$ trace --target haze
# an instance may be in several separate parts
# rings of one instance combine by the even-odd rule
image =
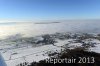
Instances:
[[[99,23],[100,20],[71,20],[69,21],[65,20],[67,21],[57,22],[59,23],[47,22],[49,23],[45,22],[40,22],[36,23],[38,22],[34,23],[32,22],[28,22],[22,23],[24,22],[20,23],[12,23],[14,22],[10,23],[1,23],[0,26],[0,37],[6,37],[10,35],[21,34],[23,34],[23,36],[34,36],[44,34],[50,34],[58,32],[76,32],[91,33],[99,33],[100,31],[100,21]]]

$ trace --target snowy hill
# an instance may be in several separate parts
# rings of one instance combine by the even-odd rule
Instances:
[[[64,50],[67,49],[67,50],[77,48],[79,47],[84,48],[88,51],[92,51],[95,52],[100,53],[100,22],[99,22],[100,20],[68,20],[66,21],[62,21],[48,22],[42,22],[36,23],[32,22],[28,23],[29,22],[23,23],[15,23],[5,24],[5,23],[0,25],[0,38],[1,36],[0,43],[0,52],[2,55],[4,59],[7,64],[7,66],[15,66],[21,63],[26,62],[30,63],[34,61],[38,62],[39,61],[50,57],[48,55],[55,52],[60,53]]]
[[[100,53],[99,44],[100,46],[100,38],[99,34],[95,34],[81,33],[71,33],[66,32],[62,33],[58,33],[50,34],[46,34],[38,36],[32,37],[23,37],[20,35],[19,34],[16,38],[16,35],[11,37],[10,35],[10,38],[13,38],[14,36],[14,39],[8,40],[8,38],[4,39],[0,41],[0,51],[2,55],[3,56],[5,61],[7,64],[7,66],[15,66],[21,63],[27,62],[30,63],[34,61],[38,62],[39,61],[44,59],[49,58],[48,54],[56,52],[59,53],[66,49],[72,49],[80,47],[84,48],[88,51],[93,51],[99,53]],[[20,37],[20,38],[18,37],[19,35]]]

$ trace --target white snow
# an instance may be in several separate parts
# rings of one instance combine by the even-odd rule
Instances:
[[[35,61],[39,62],[38,61],[48,58],[49,58],[47,54],[46,53],[50,51],[52,52],[59,51],[57,52],[61,51],[61,48],[55,47],[57,46],[49,45],[43,45],[45,46],[36,47],[32,47],[24,48],[16,49],[8,50],[7,52],[3,53],[2,52],[2,57],[3,55],[5,62],[6,60],[7,66],[15,66],[16,64],[20,64],[21,62],[25,62],[25,60],[29,62]]]
[[[62,46],[66,44],[69,44],[71,40],[72,41],[74,39],[70,39],[66,40],[55,40],[58,42],[53,45],[59,46]]]
[[[45,45],[37,47],[32,47],[32,45],[28,44],[30,46],[26,46],[28,45],[24,43],[12,43],[4,41],[3,43],[1,40],[0,45],[0,52],[2,55],[4,59],[7,64],[7,66],[15,66],[20,63],[23,62],[27,61],[28,62],[37,61],[37,62],[44,59],[49,58],[48,56],[48,52],[52,52],[51,53],[56,51],[57,52],[62,52],[60,51],[64,48],[61,46],[66,46],[67,43],[69,45],[67,46],[71,49],[78,47],[80,47],[83,45],[80,43],[74,43],[70,41],[73,41],[73,39],[69,39],[67,40],[57,40],[57,43],[53,44],[55,45],[49,44],[51,45]],[[95,23],[94,21],[94,23],[90,21],[91,22],[81,22],[77,21],[79,22],[66,22],[51,24],[42,24],[26,23],[17,23],[13,25],[4,25],[0,26],[0,37],[3,38],[9,35],[17,34],[22,33],[20,34],[24,34],[24,37],[35,36],[45,34],[52,34],[58,32],[79,32],[77,31],[82,32],[93,32],[91,31],[95,32],[97,32],[95,31],[100,32],[99,26],[100,26],[99,22]],[[85,40],[86,44],[88,42],[96,43],[96,46],[95,47],[91,47],[90,46],[89,51],[93,51],[99,53],[100,53],[100,41],[95,39],[89,39]],[[20,47],[22,48],[15,48],[17,47],[16,44],[20,44]],[[39,39],[38,38],[41,40],[43,39],[39,37],[35,39]],[[96,25],[98,26],[94,26],[94,24]],[[87,28],[86,26],[87,24]],[[96,30],[97,29],[99,30]]]
[[[82,47],[82,43],[74,43],[74,39],[70,39],[62,40],[57,39],[56,41],[58,42],[53,44],[55,45],[52,44],[39,46],[37,47],[33,47],[32,45],[28,44],[28,47],[25,43],[26,46],[23,46],[23,44],[20,45],[23,47],[17,48],[13,45],[17,45],[16,44],[12,45],[14,44],[9,45],[9,42],[7,46],[7,44],[2,45],[4,44],[0,45],[1,50],[0,51],[4,59],[7,64],[7,66],[15,66],[21,63],[25,62],[29,62],[30,63],[34,61],[39,62],[37,61],[43,60],[47,58],[49,58],[48,53],[57,52],[61,52],[64,48],[65,47],[69,47],[69,49],[73,49],[78,47]],[[100,41],[96,39],[87,39],[83,41],[86,43],[90,42],[95,43],[95,47],[91,47],[87,50],[95,52],[100,53]]]
[[[89,51],[91,51],[95,52],[100,53],[100,41],[96,39],[92,40],[93,43],[96,43],[95,47],[93,47],[89,48]]]
[[[61,40],[57,39],[57,44],[56,42],[53,46],[53,44],[45,45],[37,47],[32,47],[30,44],[28,47],[16,48],[14,50],[14,48],[6,50],[7,51],[3,50],[7,47],[3,46],[5,47],[3,48],[2,44],[0,47],[4,49],[2,50],[0,51],[4,59],[7,64],[7,66],[15,66],[21,63],[25,62],[25,61],[30,63],[34,61],[39,62],[37,61],[43,60],[47,58],[49,58],[48,53],[49,51],[49,53],[52,52],[50,53],[55,52],[59,52],[63,51],[61,50],[65,48],[62,48],[67,45],[68,48],[69,46],[69,49],[73,49],[77,47],[81,47],[82,45],[82,43],[73,43],[73,39],[63,40]],[[97,46],[89,48],[89,51],[93,51],[99,53],[100,53],[100,41],[95,39],[91,39],[91,40],[91,42],[96,43],[94,42],[99,43],[95,45]],[[90,41],[88,38],[86,41],[85,39],[86,42]],[[13,47],[13,45],[10,45],[10,47]],[[9,45],[5,45],[8,46],[9,48]]]
[[[89,48],[89,50],[95,52],[100,53],[100,44],[98,44],[94,47]]]

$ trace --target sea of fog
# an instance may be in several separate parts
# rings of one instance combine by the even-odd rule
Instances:
[[[88,21],[82,20],[84,21],[80,20],[82,21],[72,21],[58,22],[48,22],[50,23],[46,22],[39,22],[41,23],[37,22],[39,23],[31,22],[24,22],[26,23],[22,22],[10,22],[0,23],[0,38],[3,38],[11,35],[18,34],[22,34],[24,36],[34,36],[44,34],[49,34],[59,32],[81,32],[85,33],[83,32],[88,33],[99,33],[100,31],[100,24],[99,20],[92,20],[94,21],[90,20]]]

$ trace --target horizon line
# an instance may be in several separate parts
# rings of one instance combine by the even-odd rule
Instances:
[[[73,20],[77,21],[84,20],[82,21],[87,20],[100,20],[100,18],[96,19],[58,19],[48,20],[44,19],[46,20],[0,20],[0,23],[5,22],[5,23],[8,22],[53,22],[66,21],[73,21]]]

